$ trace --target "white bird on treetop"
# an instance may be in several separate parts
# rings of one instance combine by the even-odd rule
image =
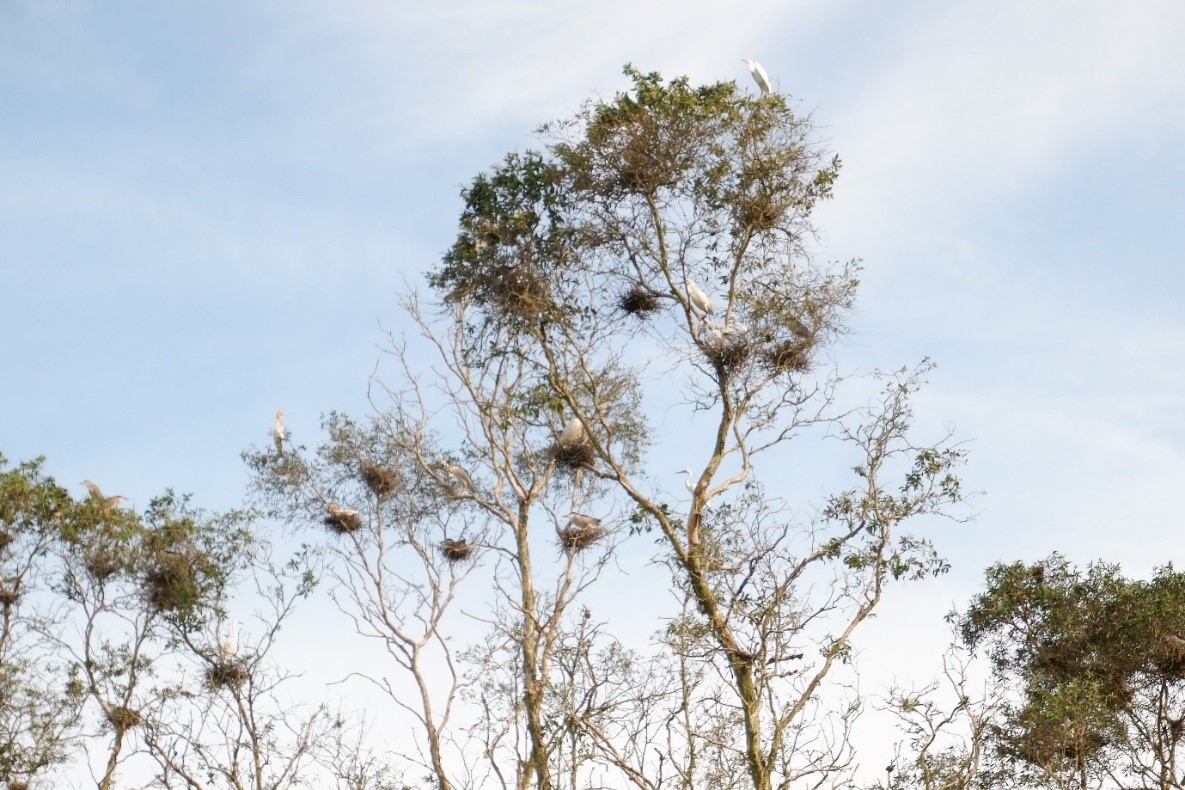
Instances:
[[[742,62],[746,63],[752,75],[754,80],[764,95],[769,95],[772,91],[772,87],[766,72],[760,64],[754,60],[742,58]]]
[[[587,435],[583,425],[578,418],[572,417],[566,424],[559,438],[559,443],[565,445],[579,444],[585,440]]]
[[[238,639],[239,623],[235,620],[231,620],[228,624],[226,631],[219,633],[219,651],[223,661],[228,661],[236,655],[238,648]]]
[[[281,410],[276,412],[276,421],[271,432],[276,449],[278,453],[283,453],[283,444],[287,437],[283,423],[283,419],[286,413]]]
[[[687,277],[685,284],[689,300],[692,304],[707,313],[712,314],[716,313],[714,304],[708,295],[691,279]]]

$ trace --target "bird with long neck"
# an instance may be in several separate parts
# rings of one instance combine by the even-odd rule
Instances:
[[[283,444],[287,437],[283,423],[283,419],[286,414],[283,410],[276,411],[276,421],[271,432],[276,449],[278,453],[283,453]]]
[[[689,550],[699,543],[699,529],[702,521],[701,504],[696,496],[698,484],[691,481],[693,473],[691,469],[680,470],[677,474],[686,474],[685,486],[693,497],[693,506],[687,521],[687,529]]]
[[[126,499],[123,495],[105,496],[101,490],[96,484],[89,480],[83,480],[82,484],[88,491],[91,499],[99,503],[99,509],[102,511],[109,511],[118,507]]]
[[[769,95],[772,91],[772,87],[770,81],[766,72],[760,64],[753,60],[743,58],[742,62],[746,63],[755,81],[763,95]]]

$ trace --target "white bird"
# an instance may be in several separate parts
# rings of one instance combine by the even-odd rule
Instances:
[[[283,453],[283,444],[287,437],[283,423],[283,419],[286,413],[281,410],[276,412],[276,422],[272,429],[271,433],[276,449],[278,453]]]
[[[443,466],[453,482],[466,487],[471,490],[475,490],[476,487],[471,477],[464,468],[455,464],[447,464]]]
[[[689,300],[692,304],[707,313],[712,314],[716,313],[714,304],[708,295],[691,279],[687,277],[685,284]]]
[[[572,511],[569,517],[569,524],[574,525],[583,529],[588,530],[598,528],[601,524],[601,519],[579,513]]]
[[[583,425],[578,418],[572,417],[566,424],[559,437],[559,443],[563,445],[572,445],[582,443],[588,437]]]
[[[235,620],[231,620],[228,625],[224,633],[220,630],[218,638],[218,644],[220,655],[223,661],[230,661],[236,655],[238,648],[238,641],[239,623]]]
[[[720,335],[725,342],[732,343],[741,339],[749,330],[748,326],[738,321],[728,321],[720,331]]]
[[[766,72],[760,64],[753,60],[743,58],[742,62],[746,63],[754,79],[764,96],[772,93],[772,87]]]
[[[686,474],[685,486],[689,492],[694,493],[695,491],[695,486],[692,482],[692,469],[683,469],[675,474]]]
[[[716,347],[724,345],[726,337],[723,331],[724,327],[713,322],[705,321],[702,326],[702,334],[705,338],[708,345]]]

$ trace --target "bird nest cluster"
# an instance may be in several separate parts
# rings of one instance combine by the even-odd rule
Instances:
[[[159,565],[148,573],[145,578],[145,590],[149,604],[157,611],[166,612],[174,612],[188,610],[198,602],[201,594],[201,588],[195,564],[190,557],[179,555],[165,555],[160,558]]]
[[[807,338],[797,338],[778,343],[771,347],[765,354],[765,362],[777,373],[804,372],[810,369],[811,363],[811,351],[814,345],[813,339]]]
[[[445,539],[440,543],[438,547],[441,553],[446,560],[451,563],[456,563],[468,560],[473,556],[474,546],[463,539]]]
[[[104,581],[117,573],[121,568],[121,561],[115,552],[100,549],[89,553],[86,557],[85,564],[89,573],[98,581]]]
[[[363,527],[361,516],[357,511],[334,506],[330,506],[328,515],[324,518],[323,523],[338,535],[356,532]]]
[[[550,448],[550,457],[560,466],[573,470],[594,468],[596,457],[594,448],[588,443],[584,441],[566,442],[558,441]]]
[[[106,712],[106,718],[119,733],[123,733],[141,724],[142,720],[140,713],[130,708],[122,706],[115,706]]]
[[[584,525],[571,523],[559,531],[559,537],[561,545],[565,550],[579,552],[591,547],[603,538],[607,534],[605,529],[598,525]]]
[[[210,688],[231,687],[238,687],[248,679],[249,675],[247,669],[242,662],[235,660],[227,660],[215,663],[207,670],[206,679]]]
[[[622,311],[640,319],[644,319],[660,309],[660,303],[656,296],[639,284],[635,284],[629,291],[620,298],[619,306]]]
[[[399,484],[399,476],[397,472],[372,464],[362,464],[360,471],[361,477],[366,486],[377,496],[381,497],[391,494]]]

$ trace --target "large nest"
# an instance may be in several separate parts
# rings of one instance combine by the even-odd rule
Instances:
[[[8,608],[16,604],[20,597],[20,593],[15,589],[0,586],[0,603],[4,608]]]
[[[652,293],[639,284],[635,284],[632,289],[621,297],[619,301],[619,306],[621,310],[640,319],[644,319],[661,308],[658,298]]]
[[[598,525],[569,523],[566,527],[559,531],[560,545],[567,551],[580,552],[593,546],[607,534],[605,529]]]
[[[16,536],[10,532],[2,530],[0,530],[0,551],[15,541]]]
[[[474,546],[463,539],[446,539],[440,543],[438,547],[441,553],[448,562],[452,563],[456,563],[468,560],[473,556]]]
[[[145,576],[145,587],[149,604],[158,611],[169,611],[173,612],[187,610],[196,604],[202,593],[196,569],[191,558],[179,555],[163,555],[158,566]]]
[[[211,688],[228,687],[238,687],[248,679],[249,675],[248,671],[242,662],[235,660],[227,660],[213,664],[207,671],[206,675],[207,683]]]
[[[121,706],[114,706],[107,712],[106,717],[118,733],[122,733],[141,724],[142,720],[140,713],[132,709]]]
[[[324,519],[324,524],[337,534],[347,534],[355,532],[361,529],[363,525],[361,517],[358,511],[330,504],[329,513]]]
[[[565,442],[557,441],[550,449],[551,458],[559,465],[572,470],[591,469],[595,466],[596,454],[592,445],[585,441]]]
[[[712,363],[722,369],[729,371],[737,369],[750,357],[752,350],[751,344],[743,339],[709,344],[705,346],[705,354]]]
[[[118,573],[121,569],[122,565],[120,557],[114,552],[100,549],[88,553],[85,562],[88,572],[97,580],[101,582]]]
[[[545,279],[526,265],[500,267],[489,280],[487,286],[494,302],[505,312],[523,318],[534,318],[549,307],[548,285]]]
[[[393,492],[399,483],[399,474],[395,471],[383,468],[373,464],[363,464],[360,470],[361,477],[369,489],[375,494],[380,497],[388,495]]]
[[[814,344],[814,339],[807,337],[783,341],[772,346],[765,354],[765,361],[776,373],[805,372],[811,368],[811,354]]]

